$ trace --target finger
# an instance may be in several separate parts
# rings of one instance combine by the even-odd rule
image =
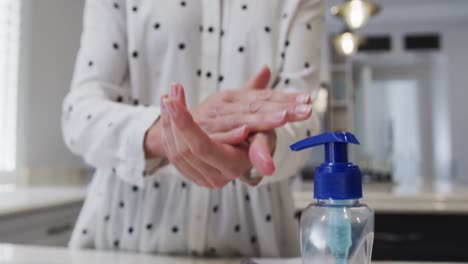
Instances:
[[[210,188],[221,188],[231,180],[223,175],[219,170],[197,157],[196,153],[192,153],[189,148],[182,134],[174,124],[172,121],[171,124],[174,137],[179,139],[177,143],[178,145],[178,149],[186,163],[188,163],[197,173]]]
[[[271,72],[268,66],[265,65],[259,72],[255,75],[244,85],[244,89],[262,89],[266,88],[271,77]]]
[[[183,106],[187,107],[185,95],[185,92],[183,86],[179,83],[178,83],[174,85],[175,93],[175,98],[180,101],[183,105]]]
[[[264,133],[257,133],[251,142],[249,149],[249,157],[253,167],[262,175],[272,175],[275,170],[275,166],[273,162],[271,145],[268,136]]]
[[[164,147],[169,159],[174,166],[178,169],[180,173],[192,181],[196,184],[207,187],[211,186],[208,183],[203,181],[203,177],[195,170],[183,159],[178,156],[177,151],[178,146],[174,139],[170,118],[167,113],[167,109],[165,103],[168,99],[168,95],[161,97],[161,109],[162,111],[161,118],[163,130],[163,141]]]
[[[243,142],[248,138],[249,134],[249,129],[245,125],[240,127],[226,132],[211,134],[210,137],[213,141],[223,144],[235,145],[240,144]]]
[[[288,111],[288,116],[293,122],[297,118],[302,121],[301,117],[309,115],[312,111],[312,106],[309,104],[288,103],[283,103],[264,101],[258,101],[256,102],[228,103],[225,103],[222,107],[218,107],[213,113],[210,117],[217,117],[232,114],[239,114],[243,113],[245,114],[266,113],[270,114],[274,112],[278,112],[284,110]]]
[[[287,111],[282,111],[274,113],[268,113],[246,114],[234,114],[213,118],[203,122],[202,126],[206,131],[215,133],[220,132],[226,132],[245,125],[247,126],[250,132],[265,131],[280,127],[286,124]]]
[[[175,125],[180,132],[180,138],[184,139],[192,153],[199,156],[201,159],[222,172],[224,176],[228,177],[230,179],[234,179],[238,177],[243,173],[242,167],[236,166],[242,162],[244,163],[248,162],[248,157],[242,158],[242,151],[229,145],[219,144],[212,141],[194,121],[187,109],[182,106],[178,101],[171,101],[168,103],[169,113]]]
[[[311,100],[310,95],[306,93],[296,92],[287,92],[275,91],[271,89],[265,89],[261,90],[227,90],[223,91],[223,95],[222,99],[226,102],[250,102],[267,101],[283,103],[294,103],[309,104]]]

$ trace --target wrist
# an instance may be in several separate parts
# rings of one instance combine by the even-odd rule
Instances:
[[[155,122],[147,131],[145,135],[144,142],[144,147],[145,157],[146,159],[161,158],[166,158],[166,154],[163,146],[162,135],[162,128],[161,123],[159,118]]]

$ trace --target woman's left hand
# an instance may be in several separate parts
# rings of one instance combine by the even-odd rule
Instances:
[[[199,185],[211,188],[221,188],[229,182],[242,176],[245,172],[251,168],[251,164],[249,160],[247,146],[233,146],[217,142],[210,138],[196,123],[181,99],[177,94],[177,84],[171,88],[171,96],[164,96],[161,101],[162,111],[161,115],[164,150],[166,156],[173,165],[187,178]]]

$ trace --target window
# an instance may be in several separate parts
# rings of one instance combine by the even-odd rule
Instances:
[[[16,133],[17,121],[16,117],[17,103],[18,74],[20,35],[20,11],[21,1],[17,0],[0,0],[0,175],[6,175],[16,170]],[[1,183],[4,179],[0,179]]]

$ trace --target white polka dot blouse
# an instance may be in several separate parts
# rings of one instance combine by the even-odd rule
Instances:
[[[193,184],[179,173],[171,164],[161,165],[159,160],[145,160],[143,145],[145,133],[160,115],[159,97],[167,92],[174,81],[180,82],[186,89],[187,103],[193,106],[217,91],[239,87],[266,64],[273,74],[269,86],[278,90],[309,92],[314,99],[319,82],[320,47],[322,42],[324,0],[88,0],[85,7],[84,26],[71,89],[63,103],[63,134],[68,147],[96,169],[87,197],[77,222],[69,245],[73,248],[91,248],[149,253],[206,256],[243,256],[280,257],[297,256],[299,252],[298,226],[292,199],[287,180],[301,168],[308,157],[308,152],[290,154],[288,145],[319,130],[315,116],[304,122],[289,124],[277,129],[277,141],[274,161],[277,169],[274,175],[265,177],[259,186],[251,187],[240,181],[233,181],[221,189],[206,189]]]

